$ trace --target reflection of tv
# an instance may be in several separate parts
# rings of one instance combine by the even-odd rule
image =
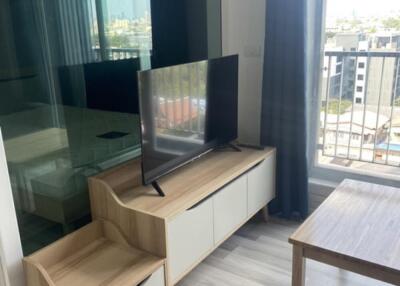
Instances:
[[[107,111],[136,114],[139,113],[137,90],[138,90],[136,72],[140,70],[140,59],[125,59],[123,60],[107,61],[70,66],[60,67],[59,74],[62,94],[63,104],[72,106]]]
[[[138,73],[141,122],[142,126],[142,172],[144,185],[152,184],[157,188],[156,180],[202,154],[219,146],[228,144],[237,138],[238,98],[238,56],[229,56],[216,59],[145,71]]]

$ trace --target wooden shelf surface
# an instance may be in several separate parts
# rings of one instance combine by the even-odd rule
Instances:
[[[118,286],[128,286],[137,285],[158,269],[163,266],[164,260],[140,250],[131,247],[119,233],[114,226],[107,222],[97,221],[71,235],[28,257],[24,260],[30,285],[51,285],[64,286],[77,285],[94,286],[103,285]],[[37,283],[37,281],[42,281],[42,283]]]
[[[64,261],[55,265],[49,269],[49,274],[56,285],[64,286],[75,285],[73,284],[90,286],[101,285],[135,285],[145,279],[147,273],[154,271],[162,265],[162,261],[141,251],[124,247],[106,240],[107,239],[99,239],[77,254],[70,257]]]
[[[167,197],[160,197],[151,186],[141,186],[140,161],[133,161],[112,170],[93,177],[93,180],[100,180],[109,187],[119,200],[121,204],[130,209],[155,216],[156,217],[169,220],[196,204],[253,167],[268,157],[275,153],[275,148],[267,148],[264,150],[258,150],[242,148],[242,152],[236,152],[229,150],[211,152],[166,176],[158,181]]]

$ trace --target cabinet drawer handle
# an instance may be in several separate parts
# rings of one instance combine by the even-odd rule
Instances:
[[[190,211],[198,207],[204,203],[206,201],[212,197],[216,195],[222,191],[227,187],[233,183],[238,181],[241,177],[247,174],[248,173],[244,173],[242,174],[233,180],[229,182],[214,192],[191,207],[186,210],[189,211]],[[258,163],[261,164],[261,163],[262,162]]]
[[[225,185],[215,192],[211,194],[197,203],[191,207],[186,210],[189,211],[193,210],[201,205],[210,198],[215,195],[219,192],[223,190],[226,187],[232,183],[236,181],[242,176],[247,174],[252,170],[256,168],[262,164],[266,159],[263,159],[263,160],[259,162],[255,165],[249,170],[233,180]]]
[[[208,196],[197,203],[191,207],[186,210],[189,211],[196,209],[198,207],[199,207],[214,195],[215,194],[212,194]]]
[[[249,169],[248,173],[249,172],[260,166],[263,162],[265,162],[266,159],[263,160],[259,162],[250,169]]]
[[[137,285],[137,286],[141,286],[145,283],[150,279],[152,275],[149,275],[148,277],[143,280],[143,281],[138,284]]]

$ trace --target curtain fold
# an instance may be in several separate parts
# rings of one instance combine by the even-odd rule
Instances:
[[[56,0],[55,2],[58,8],[59,18],[60,34],[59,35],[62,41],[61,45],[64,49],[65,62],[69,65],[75,65],[94,61],[95,57],[91,40],[91,23],[92,21],[89,7],[93,2],[86,0]]]
[[[308,113],[310,108],[310,75],[309,71],[310,57],[316,55],[308,50],[309,46],[307,43],[310,39],[308,26],[314,21],[308,21],[308,7],[310,1],[323,1],[321,0],[268,0],[267,5],[267,12],[263,88],[261,134],[261,141],[263,145],[273,146],[277,147],[277,197],[270,205],[270,212],[286,218],[297,219],[308,217],[308,138],[310,126]]]

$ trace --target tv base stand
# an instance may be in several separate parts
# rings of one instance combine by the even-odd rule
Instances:
[[[158,183],[159,182],[154,181],[153,183],[152,181],[152,185],[153,187],[161,197],[165,197],[165,193],[163,191],[161,187]]]
[[[227,143],[229,144],[222,145],[216,148],[215,150],[218,151],[223,150],[227,148],[229,148],[233,149],[234,152],[242,152],[242,150],[237,146],[232,143]]]
[[[227,147],[229,147],[233,149],[234,151],[238,152],[242,152],[242,150],[238,147],[235,145],[231,143],[227,144]]]

